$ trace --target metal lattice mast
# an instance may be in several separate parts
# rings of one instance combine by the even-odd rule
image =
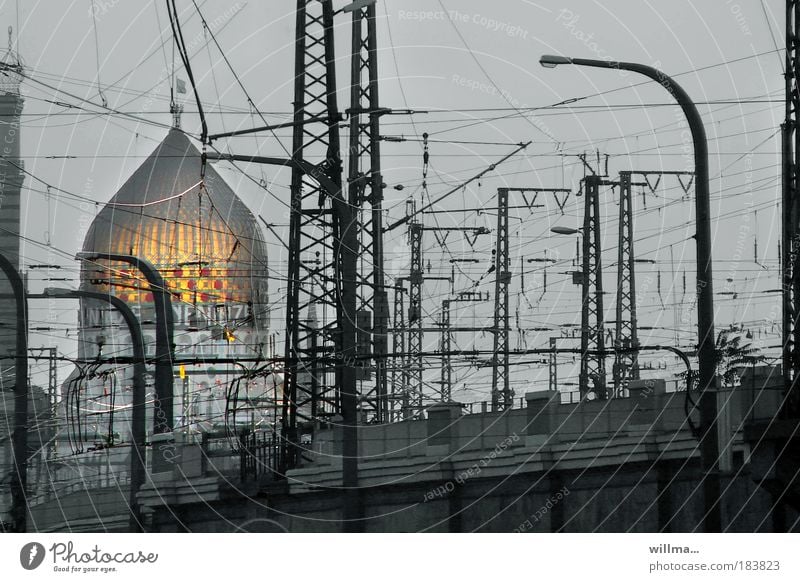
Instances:
[[[493,331],[494,335],[492,369],[492,387],[491,394],[493,411],[510,408],[513,400],[513,394],[510,388],[509,367],[509,337],[510,333],[509,318],[509,285],[511,278],[509,267],[508,212],[508,200],[509,190],[501,187],[498,191],[498,217],[496,239],[495,265],[495,294]]]
[[[599,189],[603,181],[599,176],[591,175],[586,177],[584,182],[585,202],[583,233],[583,258],[581,340],[581,364],[579,382],[581,397],[585,396],[588,392],[594,392],[598,399],[606,399],[606,380],[602,269],[600,219]]]
[[[452,399],[452,335],[454,331],[466,331],[475,332],[476,328],[453,328],[451,324],[451,305],[454,303],[474,303],[488,300],[489,295],[478,292],[473,292],[468,291],[459,293],[454,297],[442,301],[441,330],[441,349],[442,359],[441,382],[441,400],[449,403]]]
[[[800,134],[798,127],[800,112],[800,87],[798,83],[800,72],[800,0],[786,0],[786,33],[785,92],[785,119],[782,128],[782,254],[783,292],[782,361],[786,395],[784,413],[795,414],[800,410],[800,398],[797,384],[800,377],[800,326],[798,322],[800,314],[800,191]]]
[[[618,350],[639,347],[637,327],[634,243],[633,237],[632,181],[630,172],[620,172],[619,225],[617,276],[615,345],[615,358],[613,370],[614,396],[622,396],[629,382],[639,378],[638,354],[634,352],[624,353]]]
[[[53,347],[42,347],[38,348],[29,348],[29,352],[37,353],[40,357],[47,353],[48,359],[48,398],[50,419],[56,426],[58,419],[58,359],[57,348]],[[46,458],[48,462],[52,461],[55,457],[57,452],[56,440],[52,439],[47,445],[46,450]],[[56,428],[52,429],[57,432]]]
[[[495,296],[493,330],[494,337],[492,365],[492,410],[500,410],[510,408],[513,404],[514,393],[510,386],[510,374],[508,357],[510,332],[509,315],[509,287],[511,280],[509,246],[509,225],[508,202],[510,193],[521,194],[526,207],[532,210],[535,206],[539,193],[551,193],[561,210],[566,201],[558,198],[559,194],[568,195],[571,190],[562,188],[498,188],[497,209],[498,216],[494,270],[495,270]],[[533,198],[529,201],[526,196],[529,192]]]
[[[564,342],[569,341],[574,344],[575,336],[564,336],[550,337],[549,340],[548,369],[549,373],[548,384],[549,390],[559,392],[561,391],[559,386],[558,369],[559,361],[558,357],[559,351],[559,342]]]
[[[403,412],[404,419],[412,416],[414,410],[421,410],[422,403],[423,383],[422,375],[423,369],[422,352],[423,336],[421,299],[422,299],[423,268],[422,247],[423,227],[421,223],[415,221],[410,223],[409,230],[411,253],[408,324],[409,378],[409,384],[407,388],[409,405]]]
[[[476,236],[490,232],[484,227],[424,227],[421,222],[414,221],[409,223],[409,233],[411,252],[408,328],[408,346],[409,356],[408,360],[409,392],[409,408],[404,413],[405,418],[409,418],[413,411],[422,411],[424,393],[423,380],[423,363],[422,352],[424,333],[422,310],[422,285],[425,280],[437,280],[450,281],[449,277],[425,276],[423,266],[422,238],[425,231],[449,231],[472,232]]]
[[[694,182],[694,172],[651,170],[620,171],[620,198],[617,285],[615,344],[615,350],[639,347],[636,305],[634,241],[633,240],[633,197],[632,190],[634,186],[646,187],[654,194],[664,176],[674,176],[684,196],[688,196]],[[638,352],[622,353],[616,351],[613,371],[614,387],[614,395],[622,395],[630,380],[639,379]],[[644,181],[634,182],[633,175],[641,176]],[[602,184],[613,184],[608,181]]]
[[[406,350],[406,340],[405,310],[404,295],[407,291],[401,284],[394,287],[395,293],[394,298],[393,337],[393,362],[391,378],[392,393],[390,401],[390,421],[399,420],[402,416],[402,412],[408,409],[409,405],[408,398],[409,394],[408,389],[409,383]],[[395,415],[398,401],[400,405],[400,415]]]
[[[389,310],[384,274],[382,204],[384,187],[380,165],[380,115],[378,86],[376,8],[372,5],[354,10],[352,22],[351,86],[349,156],[349,201],[358,211],[359,266],[358,273],[358,308],[362,322],[372,318],[372,328],[360,332],[371,335],[371,354],[362,354],[373,360],[375,375],[375,389],[364,395],[366,401],[374,405],[376,417],[380,421],[387,418],[389,407],[388,401],[386,356],[388,342],[387,333]],[[363,374],[360,379],[369,380],[369,374]]]
[[[450,299],[442,300],[441,326],[442,332],[440,349],[442,354],[441,383],[441,398],[443,402],[447,402],[451,401],[452,389],[452,361],[451,354],[452,342],[451,319],[450,307],[451,303]]]
[[[48,395],[50,407],[50,417],[53,423],[57,423],[58,413],[58,405],[59,401],[58,396],[58,356],[56,348],[52,347],[50,348],[44,348],[43,351],[47,351],[49,355],[48,384]],[[47,462],[53,461],[57,453],[57,444],[55,439],[52,439],[47,448]],[[54,432],[57,432],[57,427],[54,427]]]
[[[299,422],[311,420],[311,402],[315,400],[315,413],[325,416],[341,412],[341,384],[336,380],[343,366],[336,366],[337,355],[343,357],[342,336],[339,323],[342,305],[337,301],[341,257],[336,256],[339,231],[334,199],[309,175],[294,167],[292,171],[285,356],[287,363],[283,398],[284,436],[287,453],[283,460],[284,469],[294,465]],[[317,164],[315,168],[341,190],[341,166],[338,124],[339,116],[336,100],[333,42],[333,13],[330,1],[298,0],[296,19],[293,147],[292,158]],[[306,316],[313,305],[316,310],[316,322]]]
[[[550,351],[548,364],[549,378],[548,385],[550,391],[558,391],[558,366],[557,353],[556,351],[558,338],[552,336],[549,340]]]

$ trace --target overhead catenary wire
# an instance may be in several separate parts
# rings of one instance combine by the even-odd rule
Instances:
[[[437,178],[434,178],[434,180],[428,180],[428,183],[432,186],[436,185]],[[623,135],[618,138],[619,139],[626,139],[628,136]],[[120,117],[115,114],[110,113],[108,114],[112,116],[116,118]],[[445,152],[441,152],[442,156],[440,157],[444,158],[446,154]],[[473,145],[483,145],[479,142],[477,142]],[[536,243],[532,241],[528,241],[532,244]],[[735,155],[740,155],[738,154],[732,154]],[[444,141],[446,140],[442,140],[440,141]],[[726,178],[728,178],[727,175]],[[439,153],[438,151],[437,154]],[[563,160],[563,155],[562,158]]]
[[[97,71],[96,75],[98,94],[101,100],[101,104],[106,107],[108,103],[102,88],[100,72],[101,66],[100,58],[99,37],[96,14],[97,10],[96,9],[95,0],[90,0],[90,10],[92,18],[95,48],[95,52]]]
[[[166,0],[169,17],[176,45],[194,94],[201,123],[201,142],[203,149],[201,160],[201,179],[204,175],[206,160],[205,148],[208,141],[208,128],[202,104],[193,72],[190,60],[191,58],[185,43],[177,9],[175,5],[175,0]]]

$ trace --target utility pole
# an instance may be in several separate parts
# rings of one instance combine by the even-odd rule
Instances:
[[[420,222],[414,221],[409,224],[411,255],[409,290],[409,306],[407,322],[408,327],[409,375],[408,396],[404,396],[404,402],[408,401],[408,405],[403,412],[403,418],[407,419],[413,417],[413,410],[421,410],[422,406],[423,381],[422,379],[423,365],[422,350],[423,338],[421,301],[422,297],[423,270],[422,249],[423,227]]]
[[[636,72],[660,84],[675,100],[683,112],[689,127],[693,142],[696,180],[695,196],[697,264],[698,331],[699,385],[700,394],[699,405],[702,429],[701,446],[701,455],[704,474],[703,485],[705,509],[704,522],[705,532],[722,532],[722,520],[720,498],[719,436],[717,432],[717,420],[718,412],[717,397],[716,358],[713,293],[713,271],[707,137],[702,119],[696,106],[686,91],[670,77],[654,67],[637,63],[574,58],[560,56],[544,55],[539,59],[542,66],[553,68],[559,65],[575,65]],[[795,43],[796,32],[790,28],[787,32],[787,42]]]
[[[664,176],[674,176],[685,197],[687,196],[694,182],[694,172],[651,170],[620,171],[619,183],[620,195],[617,276],[616,317],[614,342],[615,346],[615,359],[613,368],[614,396],[623,396],[630,380],[639,379],[638,352],[626,349],[639,347],[636,299],[633,207],[633,186],[647,187],[651,194],[655,193]],[[633,176],[640,176],[644,181],[634,183]]]
[[[294,107],[288,277],[286,343],[285,355],[287,364],[284,387],[282,472],[297,465],[300,451],[299,420],[318,420],[309,417],[308,408],[314,397],[321,413],[340,414],[343,434],[342,467],[342,527],[344,531],[356,531],[362,527],[358,473],[358,399],[356,373],[356,331],[358,226],[356,212],[342,194],[342,170],[339,131],[340,116],[337,101],[333,25],[334,14],[331,0],[298,0],[296,17]],[[321,310],[318,326],[302,317],[312,304]],[[312,370],[317,380],[300,383],[300,370]],[[309,159],[320,159],[318,165],[309,165]]]
[[[493,330],[494,335],[491,398],[493,411],[504,410],[511,407],[513,402],[513,392],[510,388],[509,365],[509,285],[511,280],[508,231],[508,203],[509,189],[501,187],[498,191],[497,224],[495,262],[495,296]]]
[[[48,396],[50,408],[50,419],[55,423],[57,419],[58,407],[58,389],[57,366],[57,349],[54,347],[29,348],[31,352],[37,352],[41,358],[46,352],[48,359]],[[54,460],[57,448],[55,439],[51,439],[47,447],[46,456],[47,462],[51,462]],[[57,432],[57,427],[55,427],[53,432]]]
[[[344,347],[339,315],[342,306],[337,304],[337,285],[341,284],[339,258],[333,250],[340,232],[334,209],[335,194],[297,165],[292,165],[285,356],[286,362],[283,404],[283,439],[282,472],[296,465],[299,442],[299,422],[319,420],[310,416],[311,403],[322,418],[341,413],[341,384],[337,382]],[[341,191],[341,161],[338,123],[340,119],[336,98],[333,34],[333,13],[330,1],[297,0],[294,75],[294,103],[292,159],[310,163],[320,160],[313,169],[336,190]],[[313,304],[318,311],[314,322],[306,316]]]
[[[558,370],[557,351],[556,353],[558,337],[549,337],[549,345],[550,349],[548,370],[549,372],[549,381],[548,383],[550,391],[558,391]]]
[[[442,402],[447,402],[451,401],[452,389],[452,360],[450,355],[452,344],[452,339],[450,309],[451,300],[447,299],[442,301],[441,325],[442,329],[442,335],[440,348],[442,353],[441,380],[440,384],[441,388],[441,398]]]
[[[370,357],[374,361],[375,379],[374,390],[361,396],[365,401],[374,405],[376,420],[387,421],[389,412],[386,357],[388,342],[387,332],[389,313],[387,290],[385,286],[382,207],[384,186],[381,171],[380,148],[380,116],[387,111],[379,108],[376,14],[375,3],[353,9],[352,22],[351,84],[350,104],[349,169],[349,201],[358,211],[358,251],[360,267],[358,271],[358,320],[364,322],[372,321],[368,330],[359,325],[359,334],[371,337],[371,353],[360,354],[359,370],[368,370]],[[369,379],[365,372],[359,379]]]
[[[559,207],[563,208],[564,201],[558,199],[558,193],[570,193],[570,189],[556,188],[499,188],[497,198],[497,211],[498,215],[494,271],[495,275],[495,297],[493,327],[494,342],[493,349],[491,398],[493,411],[508,409],[512,406],[514,394],[510,387],[509,363],[508,359],[510,330],[509,317],[509,287],[511,280],[509,248],[508,203],[510,193],[520,193],[525,204],[531,210],[536,207],[536,201],[539,193],[552,193]],[[532,200],[528,200],[526,194],[532,194]]]
[[[605,341],[603,297],[603,282],[599,192],[601,186],[609,183],[596,175],[590,175],[584,178],[585,205],[582,244],[582,301],[581,324],[581,359],[579,385],[581,398],[592,391],[599,400],[607,397],[606,386]]]
[[[549,377],[548,386],[551,391],[560,391],[558,381],[558,353],[566,351],[568,353],[579,353],[578,349],[569,350],[559,349],[557,344],[561,341],[572,340],[574,344],[575,336],[570,337],[561,335],[563,336],[554,336],[549,338],[549,346],[548,363]]]
[[[423,268],[423,254],[422,250],[423,232],[428,231],[448,231],[471,232],[476,236],[490,233],[485,227],[425,227],[421,222],[413,221],[409,225],[411,256],[408,327],[408,351],[410,355],[409,370],[409,390],[412,394],[409,398],[409,407],[403,414],[404,418],[410,418],[414,411],[421,411],[423,406],[423,359],[422,352],[424,333],[422,314],[422,285],[425,280],[451,280],[447,277],[425,276]]]
[[[442,357],[441,382],[441,402],[449,402],[452,400],[452,335],[455,330],[451,325],[451,312],[450,307],[452,303],[472,303],[476,302],[487,301],[489,297],[488,293],[472,292],[467,291],[457,294],[454,298],[448,299],[442,301],[441,328],[441,349]]]
[[[620,173],[619,221],[615,336],[615,355],[613,369],[613,397],[623,397],[629,381],[639,379],[638,351],[622,351],[623,349],[639,347],[637,318],[633,224],[633,209],[631,173],[624,171]]]
[[[785,74],[785,118],[782,127],[782,255],[781,259],[783,283],[782,365],[783,369],[785,397],[782,413],[784,417],[797,417],[800,412],[800,323],[800,250],[800,133],[798,125],[800,121],[800,87],[797,79],[800,74],[800,47],[798,41],[798,27],[800,23],[800,0],[786,0],[786,51]]]
[[[621,353],[619,349],[638,346],[635,298],[635,281],[633,237],[632,190],[633,183],[630,176],[636,172],[620,172],[620,182],[605,180],[599,175],[590,175],[584,178],[585,202],[582,235],[582,267],[581,366],[579,381],[581,397],[592,391],[599,400],[608,398],[606,370],[603,273],[602,262],[600,201],[600,187],[620,186],[620,200],[618,246],[615,351],[613,370],[614,389],[612,395],[618,397],[630,378],[638,378],[638,357],[636,353]]]
[[[358,226],[356,214],[342,192],[342,170],[339,134],[340,117],[336,96],[333,26],[334,14],[330,0],[298,0],[296,13],[294,111],[293,122],[213,135],[211,139],[288,127],[293,127],[293,147],[290,159],[234,154],[208,154],[207,160],[231,160],[292,168],[286,310],[285,372],[281,416],[281,450],[279,472],[284,476],[299,460],[301,423],[305,422],[309,429],[312,422],[340,415],[343,432],[343,528],[349,530],[361,527],[358,484],[357,381],[356,318]],[[315,318],[308,315],[311,309],[321,311]]]
[[[392,377],[392,393],[390,401],[390,421],[400,420],[404,411],[408,410],[410,405],[408,400],[409,394],[409,382],[406,352],[406,342],[405,305],[404,296],[407,292],[401,281],[394,288],[394,310],[393,325],[394,331],[392,335],[393,339],[393,354],[401,354],[393,356]],[[400,403],[400,415],[395,414],[398,400]]]

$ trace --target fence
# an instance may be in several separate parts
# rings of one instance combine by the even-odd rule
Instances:
[[[265,475],[274,475],[277,471],[280,455],[280,438],[273,432],[256,431],[243,433],[239,438],[240,468],[242,481],[256,480]]]

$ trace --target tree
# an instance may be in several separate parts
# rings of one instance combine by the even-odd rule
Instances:
[[[717,369],[717,375],[722,379],[723,385],[732,386],[738,384],[743,368],[754,366],[765,361],[765,357],[761,352],[760,347],[753,345],[752,334],[742,328],[731,325],[731,327],[719,332],[716,339]]]

